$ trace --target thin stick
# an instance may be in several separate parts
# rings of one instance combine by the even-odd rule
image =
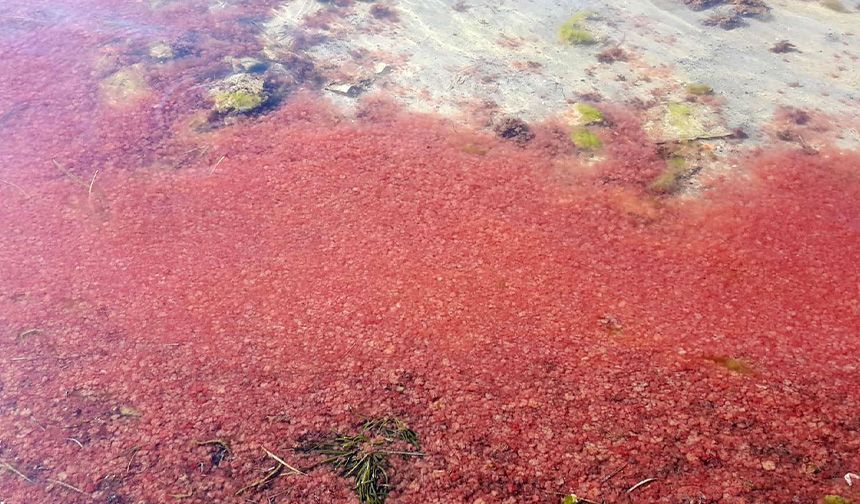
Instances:
[[[612,472],[601,480],[601,484],[605,483],[611,479],[613,477],[625,469],[628,465],[628,463],[625,463],[617,469]]]
[[[712,135],[705,135],[696,137],[688,138],[683,138],[675,140],[663,140],[655,142],[655,144],[660,145],[670,143],[679,143],[696,141],[703,140],[712,140],[717,139],[728,138],[736,136],[734,132],[729,133]]]
[[[262,447],[263,450],[267,455],[275,460],[286,468],[295,473],[295,474],[299,474],[304,475],[305,473],[287,463],[276,455],[268,450],[264,447]]]
[[[20,186],[14,183],[10,182],[6,180],[0,179],[0,183],[3,183],[15,188],[16,189],[22,193],[25,197],[29,197],[29,194]]]
[[[88,188],[88,184],[82,179],[62,166],[62,165],[53,158],[51,160],[54,166],[69,178],[73,181],[79,184],[84,188]]]
[[[656,481],[658,479],[654,478],[647,478],[637,483],[627,490],[626,493],[629,494],[638,489]]]
[[[88,196],[90,197],[92,196],[92,192],[93,186],[97,176],[99,173],[99,169],[96,169],[93,174],[90,182],[88,188]]]
[[[76,492],[82,494],[86,494],[84,491],[76,487],[61,481],[50,479],[45,480],[51,483],[58,485],[62,487]]]
[[[7,471],[11,472],[16,475],[30,483],[33,483],[33,480],[32,480],[24,474],[8,463],[4,462],[0,464],[0,468],[6,469]]]
[[[412,456],[419,457],[424,457],[425,455],[424,453],[420,452],[393,451],[383,450],[378,450],[379,453],[382,453],[394,455]]]
[[[67,441],[70,441],[76,444],[81,448],[83,448],[83,444],[78,440],[74,438],[66,438]]]
[[[210,174],[214,173],[215,169],[222,163],[227,156],[226,155],[222,155],[215,164],[211,167],[209,172]]]

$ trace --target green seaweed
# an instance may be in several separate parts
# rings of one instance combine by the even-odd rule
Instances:
[[[586,45],[596,43],[597,39],[594,34],[590,31],[586,25],[586,21],[591,17],[591,12],[583,11],[577,13],[564,22],[559,29],[559,34],[561,41],[577,45]]]
[[[596,150],[602,147],[603,144],[600,138],[594,133],[586,127],[578,127],[573,130],[570,135],[571,140],[576,147],[582,150]]]
[[[562,504],[577,504],[579,501],[578,497],[574,494],[569,494],[564,497],[562,501]]]
[[[686,86],[686,90],[688,94],[698,96],[709,95],[713,94],[713,88],[708,85],[700,83],[691,83]]]
[[[580,124],[584,125],[588,125],[600,123],[604,122],[604,115],[599,109],[591,105],[584,103],[578,103],[574,106],[580,117]]]
[[[262,96],[244,91],[236,91],[232,92],[227,92],[219,93],[214,96],[215,110],[222,113],[237,112],[242,113],[251,111],[257,108],[262,104],[263,100]]]
[[[689,104],[680,102],[668,103],[666,120],[669,125],[677,130],[681,138],[690,138],[695,136],[701,129],[701,125],[695,116],[695,109]]]
[[[826,495],[823,499],[823,504],[851,504],[852,501],[846,498],[836,495]]]
[[[689,172],[686,161],[682,156],[674,156],[667,160],[666,168],[653,180],[649,186],[652,191],[663,194],[667,194],[672,193],[678,190],[680,183]]]

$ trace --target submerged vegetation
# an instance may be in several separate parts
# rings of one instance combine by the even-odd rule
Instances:
[[[601,148],[603,144],[601,140],[594,132],[583,126],[584,127],[578,127],[573,130],[570,135],[571,140],[576,147],[582,150],[591,151]]]
[[[579,124],[584,125],[590,125],[604,122],[604,114],[596,107],[592,105],[584,103],[577,103],[574,107],[579,116]]]
[[[362,504],[383,504],[390,490],[388,474],[391,456],[414,457],[421,457],[420,444],[417,434],[402,421],[393,417],[382,417],[365,422],[360,427],[357,434],[349,435],[337,433],[330,437],[302,448],[303,451],[317,453],[326,457],[321,463],[330,465],[344,477],[353,478],[355,491]]]
[[[559,30],[559,36],[562,41],[570,44],[581,45],[593,44],[597,42],[597,38],[587,25],[587,20],[593,16],[589,11],[583,11],[575,14],[562,24]]]
[[[713,88],[708,85],[700,83],[691,83],[686,86],[686,90],[688,94],[696,96],[710,95],[713,94]]]

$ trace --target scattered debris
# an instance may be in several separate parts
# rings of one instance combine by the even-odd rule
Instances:
[[[656,478],[647,478],[637,483],[628,489],[625,493],[629,494],[656,481]]]
[[[525,121],[512,117],[505,117],[498,121],[493,128],[494,132],[501,138],[507,140],[511,140],[520,145],[523,145],[534,138],[534,133]]]
[[[714,91],[712,87],[708,85],[700,83],[691,83],[686,86],[686,90],[689,95],[697,96],[712,95]]]
[[[398,455],[404,457],[420,457],[424,455],[420,450],[420,445],[417,434],[402,421],[392,417],[384,417],[368,421],[361,425],[358,434],[350,436],[336,433],[330,438],[299,449],[327,456],[320,464],[330,464],[344,477],[351,477],[355,482],[355,490],[362,504],[383,504],[390,490],[388,472],[390,455]],[[415,450],[396,450],[398,442]]]
[[[355,82],[332,82],[325,86],[325,90],[338,94],[353,98],[358,96],[367,90],[371,83],[371,79],[362,79]]]
[[[288,464],[281,458],[270,451],[263,447],[263,450],[268,458],[270,458],[276,462],[276,465],[267,471],[263,477],[243,487],[236,492],[235,495],[239,496],[250,490],[258,490],[272,481],[279,477],[284,470],[287,469],[293,474],[305,474],[305,473],[294,467]]]
[[[163,42],[159,42],[154,44],[150,46],[148,52],[150,57],[156,60],[161,61],[166,61],[174,58],[175,55],[173,49],[170,45]]]
[[[613,46],[602,51],[597,54],[597,60],[602,63],[611,64],[620,61],[624,62],[628,61],[628,54],[622,49],[618,46]]]
[[[702,24],[706,26],[712,26],[719,27],[725,30],[731,30],[743,26],[744,24],[742,17],[737,11],[724,11],[722,12],[716,12],[704,20]]]
[[[725,368],[734,373],[745,375],[751,375],[755,373],[752,367],[743,359],[724,356],[706,355],[704,359],[717,364]]]
[[[792,52],[800,52],[795,45],[787,40],[780,40],[773,45],[769,50],[774,53],[782,54]]]
[[[115,107],[119,107],[133,103],[149,94],[149,90],[142,64],[136,64],[131,66],[121,69],[110,75],[100,83],[100,93],[104,102],[110,106]]]
[[[121,417],[139,417],[143,414],[137,409],[132,406],[128,405],[122,405],[118,407],[118,412]]]
[[[10,472],[13,474],[30,483],[33,483],[33,480],[21,472],[9,463],[0,461],[0,469]]]
[[[216,467],[233,453],[228,442],[220,439],[213,439],[210,440],[195,442],[195,445],[200,446],[207,446],[213,448],[210,461],[211,461],[212,466]]]

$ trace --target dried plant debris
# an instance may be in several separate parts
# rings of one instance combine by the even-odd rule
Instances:
[[[520,145],[523,145],[532,140],[535,135],[527,123],[520,119],[512,117],[505,117],[498,121],[493,127],[494,132],[501,138],[506,140],[510,140]]]
[[[330,465],[344,477],[353,478],[355,490],[362,504],[383,504],[390,490],[389,480],[390,456],[415,457],[423,456],[417,434],[406,425],[403,421],[393,417],[383,417],[367,421],[358,428],[358,433],[351,435],[336,433],[327,438],[299,448],[302,451],[319,454],[327,457],[319,463]]]
[[[795,45],[787,40],[782,40],[775,43],[769,50],[774,53],[781,54],[793,52],[802,52],[797,49]]]
[[[217,467],[222,462],[230,456],[232,452],[228,442],[220,439],[214,439],[210,440],[194,442],[196,446],[205,446],[211,448],[211,456],[210,461],[213,467]]]
[[[619,61],[624,62],[628,61],[628,54],[618,46],[614,46],[603,50],[596,55],[598,61],[607,64],[611,64]]]
[[[720,7],[720,10],[715,12],[703,21],[703,24],[707,26],[716,26],[728,30],[745,25],[744,18],[757,18],[762,19],[769,16],[771,9],[763,0],[683,0],[686,5],[693,10],[700,11]]]

